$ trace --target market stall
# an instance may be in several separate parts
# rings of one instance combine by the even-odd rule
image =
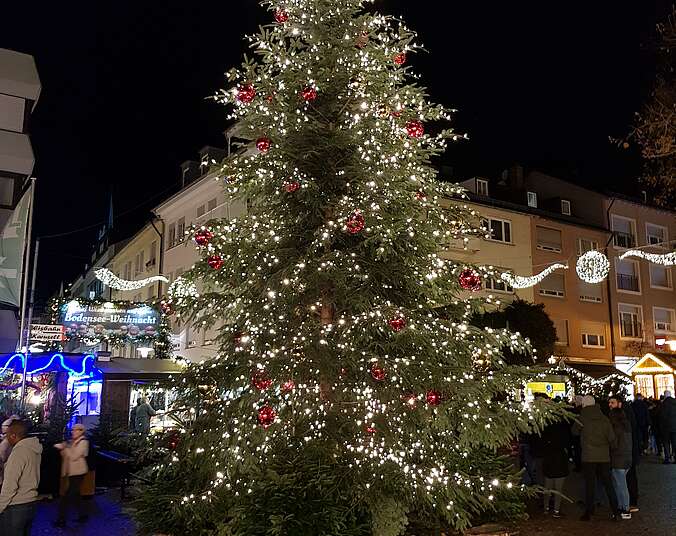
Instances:
[[[676,354],[663,352],[652,352],[644,355],[629,371],[633,379],[636,392],[640,393],[646,398],[653,398],[658,399],[663,395],[665,391],[669,391],[674,394],[674,390],[676,374]]]

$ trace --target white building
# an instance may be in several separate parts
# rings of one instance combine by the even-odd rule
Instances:
[[[34,59],[29,55],[0,48],[0,228],[2,228],[24,191],[28,178],[32,175],[35,162],[34,155],[28,132],[30,116],[41,92],[41,86]]]
[[[177,193],[156,207],[154,211],[157,218],[161,220],[164,238],[163,265],[163,274],[173,282],[185,272],[191,268],[198,259],[198,255],[194,242],[185,236],[185,231],[193,225],[200,225],[212,219],[230,219],[242,216],[246,211],[244,204],[230,204],[226,202],[222,178],[212,173],[198,173],[208,167],[208,163],[213,159],[219,161],[225,156],[222,151],[206,146],[201,152],[202,164],[187,162],[182,166],[184,174],[184,187]],[[174,336],[175,355],[197,362],[214,356],[217,349],[213,341],[216,334],[216,329],[202,330],[188,323],[172,319],[171,325]]]

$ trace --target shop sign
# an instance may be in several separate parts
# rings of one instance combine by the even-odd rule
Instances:
[[[30,338],[31,342],[62,342],[64,339],[64,327],[60,325],[31,324]]]
[[[160,320],[160,312],[155,308],[145,305],[138,305],[130,306],[121,303],[109,302],[101,304],[92,304],[82,303],[75,300],[63,305],[59,313],[59,322],[63,325],[67,336],[96,337],[112,335],[136,337],[144,335],[149,336],[157,336]]]
[[[563,398],[566,394],[566,384],[563,382],[528,382],[527,388],[530,394],[537,393],[543,393],[552,398],[558,396]]]

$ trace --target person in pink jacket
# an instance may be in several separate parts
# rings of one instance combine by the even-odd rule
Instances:
[[[60,500],[59,507],[59,516],[54,526],[65,527],[68,505],[70,501],[74,502],[79,515],[78,522],[85,522],[87,518],[80,492],[81,485],[89,469],[86,459],[89,453],[89,441],[84,437],[86,428],[81,424],[77,424],[73,426],[71,441],[57,444],[54,446],[61,451],[62,460],[61,471],[61,476],[68,479],[67,490]]]

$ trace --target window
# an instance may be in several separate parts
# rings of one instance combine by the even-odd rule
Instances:
[[[150,267],[155,266],[157,258],[157,241],[154,241],[151,243],[149,255],[149,260],[146,267]]]
[[[568,200],[562,199],[561,202],[561,213],[564,215],[571,215],[571,202]]]
[[[564,319],[556,319],[552,318],[556,331],[556,340],[555,344],[563,346],[569,346],[568,329],[568,320]]]
[[[673,396],[674,390],[674,378],[673,374],[661,374],[655,376],[655,381],[657,388],[657,398],[661,397],[666,391],[670,391]]]
[[[536,227],[536,233],[537,249],[555,252],[562,252],[562,239],[560,230],[537,226]]]
[[[477,179],[476,184],[476,194],[484,196],[488,196],[488,182],[487,180]]]
[[[216,209],[217,205],[217,200],[218,199],[214,198],[208,201],[207,209],[207,212],[210,212]]]
[[[654,390],[653,377],[650,375],[635,375],[635,381],[638,393],[641,393],[644,397],[649,398],[654,397]]]
[[[511,243],[511,222],[493,218],[483,219],[483,225],[490,231],[490,240],[508,243]]]
[[[634,220],[614,215],[611,217],[611,224],[613,233],[614,243],[615,247],[627,248],[636,247],[636,237],[635,224]]]
[[[665,246],[668,241],[667,233],[667,229],[665,227],[649,223],[646,223],[646,243],[649,245],[656,245]]]
[[[578,255],[582,255],[589,251],[598,250],[598,242],[594,240],[583,238],[578,238]]]
[[[178,220],[177,224],[176,235],[176,239],[177,243],[182,243],[185,238],[185,218],[183,217]]]
[[[496,292],[509,293],[513,293],[514,289],[504,281],[498,277],[494,278],[487,278],[485,281],[485,286],[486,290],[491,290]],[[500,268],[498,271],[502,271]]]
[[[675,312],[673,309],[662,308],[658,307],[653,307],[653,316],[655,331],[666,332],[672,332],[676,331]]]
[[[132,263],[133,262],[129,261],[124,265],[124,279],[128,279],[127,280],[131,279],[132,275],[131,276],[132,267]]]
[[[527,194],[527,203],[529,207],[537,208],[538,204],[537,203],[537,193],[535,192],[528,191]]]
[[[628,304],[619,304],[619,317],[621,338],[637,339],[641,339],[643,335],[642,326],[642,310],[640,306]]]
[[[593,284],[587,283],[581,280],[578,280],[579,288],[579,297],[580,301],[600,303],[603,301],[603,294],[602,285],[598,284]]]
[[[636,260],[616,260],[616,275],[617,289],[622,291],[640,293],[640,288],[639,265]]]
[[[661,265],[651,263],[649,267],[650,279],[650,283],[651,287],[670,289],[672,288],[671,279],[671,272],[669,267]]]
[[[557,297],[565,297],[565,279],[563,274],[554,273],[548,276],[540,282],[540,286],[539,293],[542,295]]]
[[[583,347],[598,348],[605,348],[605,328],[604,324],[595,322],[587,322],[581,324],[581,341]]]
[[[167,249],[171,248],[172,247],[176,244],[176,225],[172,223],[173,224],[169,224],[167,236],[168,235],[167,245]]]
[[[199,218],[205,214],[205,205],[201,205],[197,207],[196,216],[198,218]]]

